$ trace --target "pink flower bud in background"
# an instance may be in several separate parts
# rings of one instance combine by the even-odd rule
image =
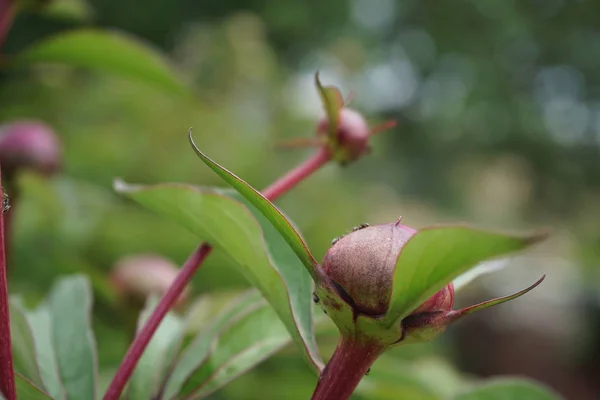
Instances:
[[[58,138],[51,128],[41,122],[22,120],[0,126],[0,161],[3,171],[9,175],[20,169],[29,169],[45,175],[51,175],[57,171],[60,167],[61,161],[61,149],[60,142]]]
[[[177,276],[179,269],[174,263],[160,256],[151,254],[141,254],[132,256],[125,257],[116,262],[110,275],[110,279],[118,293],[124,298],[139,303],[143,303],[150,295],[162,295],[170,286]],[[185,304],[189,296],[190,288],[188,287],[181,294],[175,306],[180,307]]]
[[[371,131],[362,115],[354,110],[347,108],[341,108],[339,114],[339,120],[336,132],[336,139],[340,148],[345,150],[348,162],[357,159],[369,149],[369,139]],[[317,133],[320,135],[328,135],[329,123],[328,117],[324,117],[318,122]]]

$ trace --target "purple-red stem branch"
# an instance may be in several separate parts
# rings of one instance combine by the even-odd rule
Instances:
[[[380,344],[342,337],[332,357],[322,372],[311,400],[348,400],[363,377],[367,372],[373,363],[385,349]]]
[[[0,390],[4,395],[7,400],[16,400],[15,381],[13,365],[12,348],[10,325],[10,321],[8,297],[7,273],[4,240],[4,224],[2,212],[0,210]],[[1,177],[0,180],[0,199],[2,199],[2,194]]]
[[[132,343],[104,396],[103,400],[118,400],[133,372],[140,358],[166,314],[172,307],[212,249],[208,243],[202,243],[188,259],[182,267],[175,280],[162,297],[154,311]],[[268,187],[262,192],[265,197],[271,200],[277,199],[328,162],[331,158],[330,152],[324,147],[318,149],[315,154]]]
[[[5,40],[9,30],[12,24],[13,19],[16,5],[13,0],[0,0],[0,48],[1,48]],[[2,58],[0,55],[0,59]]]

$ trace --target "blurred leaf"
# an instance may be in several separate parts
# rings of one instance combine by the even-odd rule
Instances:
[[[15,371],[19,373],[24,377],[39,387],[43,387],[42,381],[38,367],[36,357],[36,348],[31,327],[27,320],[26,311],[16,302],[12,298],[9,305],[10,309],[10,324],[12,345]]]
[[[208,241],[217,251],[224,251],[230,264],[236,267],[241,274],[254,286],[258,288],[275,310],[310,363],[315,369],[320,368],[321,363],[314,337],[312,318],[313,305],[311,299],[312,284],[310,277],[295,257],[289,258],[283,245],[272,246],[268,241],[273,237],[262,231],[259,223],[246,206],[214,190],[196,188],[181,184],[166,184],[151,186],[130,186],[120,181],[115,184],[116,190],[150,209],[180,223],[201,238]],[[285,256],[288,263],[278,264]]]
[[[48,305],[51,317],[53,343],[56,354],[60,376],[69,399],[95,399],[95,387],[97,371],[96,366],[96,353],[94,336],[91,327],[90,318],[92,303],[92,297],[89,282],[84,276],[74,275],[60,280],[54,286],[48,300]]]
[[[331,139],[335,138],[339,123],[340,113],[341,108],[343,108],[344,104],[342,96],[338,88],[331,86],[323,86],[320,81],[318,73],[315,76],[315,82],[328,119],[328,138]]]
[[[183,326],[183,320],[172,313],[168,313],[162,321],[145,350],[135,369],[130,382],[128,392],[128,400],[146,400],[155,398],[159,391],[161,383],[164,381],[164,375],[176,355],[182,340]],[[152,297],[148,299],[146,306],[140,315],[138,323],[138,332],[149,317],[158,303],[158,298]]]
[[[207,358],[211,349],[211,345],[218,334],[226,325],[246,314],[249,310],[254,309],[265,301],[257,290],[251,290],[237,297],[232,300],[208,323],[197,334],[194,339],[185,349],[178,358],[176,362],[172,373],[168,380],[165,391],[165,398],[169,399],[178,394],[186,381],[203,363]],[[194,317],[191,313],[187,318]],[[190,321],[187,323],[195,323],[195,321]]]
[[[364,398],[371,400],[396,400],[400,398],[415,400],[440,400],[444,397],[439,396],[423,382],[410,376],[392,372],[373,374],[367,378],[363,379],[356,392]]]
[[[35,343],[37,360],[41,377],[47,392],[56,400],[65,399],[66,395],[64,387],[62,385],[56,356],[51,334],[52,330],[50,312],[47,305],[42,305],[35,310],[27,313],[27,317],[33,333]]]
[[[315,267],[317,263],[303,239],[290,222],[280,210],[257,190],[231,172],[227,170],[218,164],[201,152],[194,142],[190,132],[189,139],[193,148],[202,161],[218,175],[230,185],[242,196],[256,208],[277,230],[300,259],[311,276],[315,277]]]
[[[472,269],[460,275],[455,279],[453,281],[455,291],[461,290],[472,282],[478,278],[482,276],[493,272],[498,271],[504,268],[509,264],[509,260],[505,258],[481,263]]]
[[[220,290],[205,293],[196,298],[189,307],[186,314],[185,331],[186,335],[195,335],[202,331],[206,331],[208,326],[212,324],[218,316],[222,314],[224,310],[231,306],[232,302],[240,297],[241,293],[239,290]],[[261,298],[260,293],[253,289],[250,291],[256,294],[258,300]]]
[[[501,378],[499,379],[493,379],[455,397],[454,400],[512,400],[516,399],[523,400],[558,400],[562,398],[560,395],[541,385],[529,380],[518,378]]]
[[[456,277],[484,260],[504,255],[527,248],[543,239],[546,235],[514,236],[462,226],[447,226],[426,228],[422,229],[409,239],[401,251],[397,261],[394,276],[393,288],[389,310],[385,318],[389,327],[399,320],[407,316],[423,302]]]
[[[34,384],[19,374],[17,373],[15,376],[15,381],[17,397],[18,400],[52,400],[52,398],[34,385]]]
[[[272,355],[291,341],[288,331],[272,308],[265,302],[249,309],[244,314],[240,315],[221,330],[217,338],[213,341],[209,356],[185,383],[182,393],[188,399],[196,399],[205,397]]]
[[[190,94],[173,70],[168,64],[163,55],[138,39],[123,32],[105,31],[93,29],[80,29],[54,35],[30,47],[14,59],[17,63],[32,63],[45,62],[60,63],[103,71],[142,81],[155,86],[172,94],[185,95]]]

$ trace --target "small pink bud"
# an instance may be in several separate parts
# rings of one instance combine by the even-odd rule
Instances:
[[[111,273],[110,278],[117,291],[121,296],[141,303],[145,301],[148,296],[153,295],[162,295],[170,286],[175,279],[179,271],[176,265],[170,261],[159,256],[150,254],[143,254],[123,258],[115,264]],[[189,293],[189,288],[186,288],[177,301],[176,307],[183,305],[187,300]]]
[[[3,169],[9,174],[19,169],[31,169],[45,175],[50,175],[57,171],[60,166],[61,154],[60,145],[60,141],[51,128],[40,122],[34,121],[18,121],[6,125],[0,126],[0,161]]]
[[[436,293],[422,304],[415,310],[410,314],[412,315],[426,312],[449,311],[453,309],[454,305],[454,286],[452,282]]]
[[[351,161],[357,159],[369,149],[369,139],[371,133],[367,123],[360,113],[354,110],[347,108],[341,108],[339,112],[339,119],[335,135],[336,147],[342,150],[345,154],[345,161]],[[318,134],[324,136],[328,135],[329,125],[330,123],[327,117],[323,117],[318,123],[317,130]]]
[[[388,310],[396,261],[403,246],[416,231],[409,227],[395,223],[358,228],[336,241],[326,254],[321,267],[323,272],[334,284],[342,296],[357,312],[368,315],[382,315]]]

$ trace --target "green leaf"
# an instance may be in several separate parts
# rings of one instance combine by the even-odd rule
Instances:
[[[282,320],[310,364],[317,370],[321,368],[321,362],[314,336],[312,320],[313,306],[311,300],[312,280],[284,240],[277,236],[272,235],[273,228],[263,231],[258,220],[245,205],[215,190],[201,189],[181,184],[167,184],[151,186],[130,186],[118,180],[115,184],[116,190],[148,208],[179,223],[215,247],[215,252],[220,251],[224,260],[234,267],[254,286],[260,291]],[[275,244],[269,242],[279,239]]]
[[[27,317],[33,333],[35,344],[37,361],[41,377],[47,392],[56,400],[61,400],[66,398],[65,390],[62,384],[59,372],[57,359],[52,339],[52,330],[51,315],[47,305],[42,305],[34,311],[27,312]]]
[[[63,279],[55,284],[48,299],[48,305],[51,317],[52,335],[54,347],[58,364],[58,368],[68,399],[94,399],[96,394],[95,388],[96,376],[96,349],[90,319],[92,303],[90,284],[84,276],[74,275]]]
[[[420,230],[404,245],[397,260],[393,283],[393,288],[389,308],[385,318],[386,326],[392,326],[408,315],[422,303],[459,275],[472,268],[480,262],[524,249],[544,239],[547,235],[514,236],[462,226],[449,226],[425,228]]]
[[[52,400],[52,398],[34,385],[34,384],[21,375],[17,373],[15,376],[15,383],[16,387],[17,399],[30,400]]]
[[[454,400],[513,400],[517,399],[522,400],[558,400],[563,398],[548,388],[529,380],[517,378],[501,378],[491,380],[455,397]]]
[[[207,358],[211,349],[211,345],[219,332],[233,320],[237,320],[249,310],[254,309],[265,301],[257,290],[250,290],[230,300],[226,306],[212,318],[211,322],[206,324],[196,335],[192,341],[185,349],[177,359],[172,373],[167,382],[165,392],[165,398],[169,399],[177,395],[181,390],[184,384],[190,377],[204,362]],[[191,320],[195,315],[191,312],[189,313],[187,324],[193,324],[196,322]]]
[[[145,82],[173,94],[184,95],[191,95],[168,64],[163,55],[138,39],[124,32],[108,31],[93,29],[80,29],[54,35],[30,47],[13,60],[17,63],[37,63],[41,62],[60,63],[102,71]]]
[[[318,72],[315,75],[315,83],[319,92],[323,106],[325,110],[329,124],[328,129],[328,138],[332,141],[336,136],[337,129],[339,124],[340,112],[344,105],[343,99],[339,89],[333,86],[323,86],[320,81]]]
[[[194,150],[203,162],[231,186],[250,203],[259,210],[262,215],[274,226],[303,263],[310,275],[315,279],[315,267],[317,263],[303,239],[290,222],[280,210],[257,190],[231,172],[221,166],[205,155],[195,144],[192,137],[192,132],[190,129],[189,134],[189,141]]]
[[[166,372],[175,357],[183,339],[183,330],[184,324],[183,320],[172,313],[168,313],[159,326],[139,361],[135,369],[130,382],[128,390],[128,400],[144,400],[153,399],[157,395],[164,380]],[[151,297],[142,311],[138,323],[138,331],[142,327],[153,311],[158,303],[158,298]]]
[[[42,379],[38,367],[36,357],[36,348],[31,327],[27,319],[26,312],[17,301],[11,300],[9,305],[10,311],[10,325],[14,364],[15,371],[21,374],[25,378],[29,380],[37,386],[43,387]]]
[[[264,302],[254,307],[248,309],[220,331],[217,338],[212,342],[211,351],[208,357],[186,382],[181,393],[185,399],[196,399],[205,397],[272,355],[291,341],[290,335],[272,308]]]

